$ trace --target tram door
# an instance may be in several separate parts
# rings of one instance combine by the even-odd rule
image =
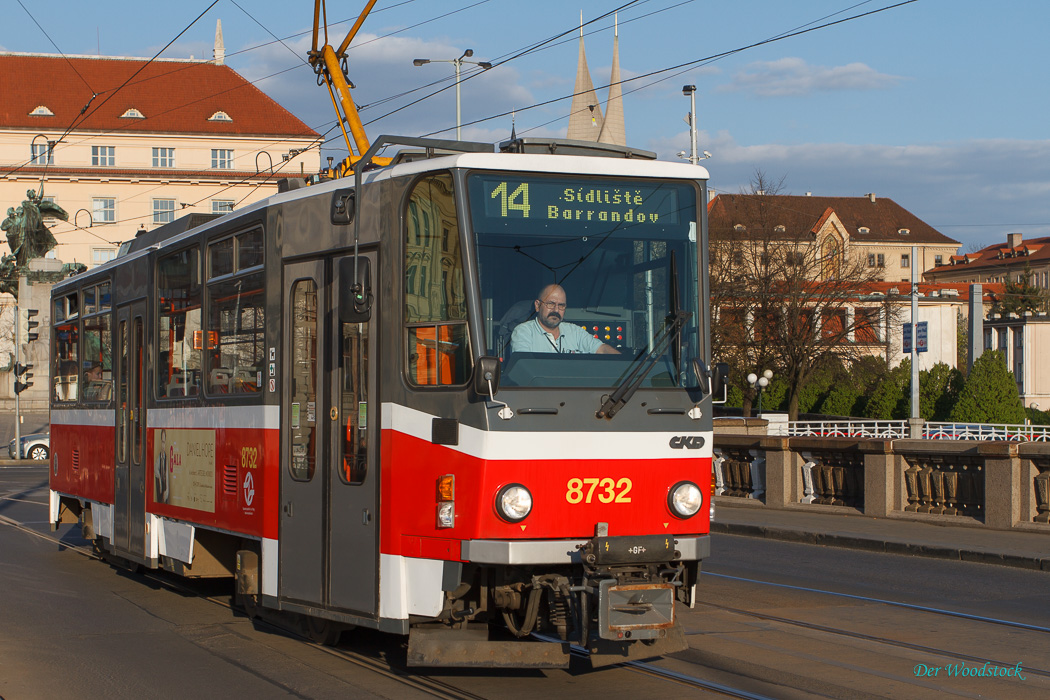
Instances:
[[[280,598],[372,617],[378,612],[378,480],[375,445],[378,426],[374,371],[368,372],[376,341],[372,321],[346,323],[340,319],[339,290],[352,284],[352,268],[338,259],[287,264],[284,270],[284,346],[282,350],[282,476],[280,544]],[[374,271],[374,255],[367,255],[371,263]]]
[[[140,557],[144,556],[145,518],[145,441],[146,429],[144,407],[144,326],[145,304],[141,301],[117,308],[115,380],[117,396],[115,421],[116,455],[114,475],[114,510],[113,515],[114,543],[115,549]]]

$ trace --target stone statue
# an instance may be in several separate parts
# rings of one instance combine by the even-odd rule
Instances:
[[[18,208],[8,207],[6,216],[0,227],[6,234],[11,253],[16,259],[16,267],[19,273],[23,272],[27,267],[29,260],[43,256],[57,245],[57,241],[43,222],[44,217],[58,218],[65,221],[69,220],[67,212],[55,203],[43,200],[42,195],[38,196],[31,188],[27,193],[27,197]]]
[[[0,293],[8,293],[17,298],[19,285],[18,272],[16,266],[16,255],[4,255],[0,261]]]

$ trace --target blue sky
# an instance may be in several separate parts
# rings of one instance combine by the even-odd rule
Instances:
[[[706,164],[715,190],[733,193],[745,190],[757,169],[783,184],[783,193],[858,197],[870,192],[891,198],[970,250],[1004,240],[1007,232],[1020,231],[1027,237],[1050,235],[1050,103],[1043,73],[1050,59],[1050,3],[1038,1],[919,0],[911,4],[728,55],[723,58],[624,84],[627,142],[670,160],[689,146],[684,84],[696,84],[700,148],[713,154]],[[380,0],[349,51],[350,76],[368,135],[390,134],[455,136],[454,90],[450,89],[390,115],[391,111],[453,82],[450,63],[413,67],[412,58],[451,59],[473,47],[475,60],[499,62],[563,31],[567,37],[461,83],[464,123],[515,110],[518,135],[565,136],[569,99],[529,107],[572,94],[581,8],[585,23],[629,2],[589,0],[572,4],[550,0]],[[625,79],[745,47],[783,34],[894,5],[894,1],[644,0],[620,12],[620,62]],[[167,57],[211,57],[216,19],[221,19],[229,64],[322,134],[335,124],[330,100],[302,61],[310,42],[312,4],[221,0],[163,54]],[[209,6],[204,0],[175,3],[96,1],[5,0],[0,50],[152,57]],[[608,84],[612,50],[612,20],[608,17],[585,27],[587,56],[595,86]],[[510,135],[509,115],[463,126],[464,139],[497,142]],[[335,22],[355,19],[364,1],[329,3],[330,40],[337,45],[348,27]],[[338,133],[332,132],[325,155],[337,155]],[[441,80],[406,97],[387,99]]]

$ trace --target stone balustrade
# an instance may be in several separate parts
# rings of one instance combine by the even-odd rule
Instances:
[[[935,519],[1001,529],[1019,528],[1050,533],[1050,444],[1042,442],[1020,443],[935,440],[765,436],[747,421],[735,420],[722,425],[716,419],[713,464],[716,496],[746,499],[763,503],[767,508],[790,509],[820,506],[876,517]]]

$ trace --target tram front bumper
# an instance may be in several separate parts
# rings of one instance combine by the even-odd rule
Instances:
[[[608,579],[600,583],[598,598],[598,634],[603,639],[619,641],[663,638],[675,624],[675,588],[669,584],[617,585],[615,580]]]

